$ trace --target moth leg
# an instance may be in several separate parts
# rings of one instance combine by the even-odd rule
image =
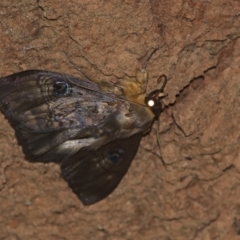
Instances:
[[[141,92],[144,93],[146,92],[147,85],[148,79],[148,73],[146,69],[141,68],[137,68],[136,70],[136,74],[135,76],[140,89],[141,89]]]
[[[99,85],[102,91],[106,92],[107,93],[112,93],[119,96],[124,95],[124,92],[123,87],[120,86],[116,83],[112,81],[110,82],[100,82]]]
[[[72,61],[67,52],[63,51],[66,57],[70,63],[74,66],[76,70],[80,72],[86,79],[92,82],[94,82],[80,67],[74,62]]]
[[[157,48],[155,48],[150,54],[145,61],[142,66],[142,67],[137,69],[136,72],[136,79],[137,81],[140,85],[141,89],[143,93],[146,93],[146,91],[148,80],[148,73],[146,69],[148,64],[148,63],[152,57],[154,53],[159,49]]]
[[[136,81],[135,83],[131,82],[127,82],[129,83],[125,84],[126,86],[124,89],[125,95],[131,97],[139,98],[138,102],[140,103],[142,100],[142,95],[146,93],[148,80],[148,75],[147,66],[150,60],[154,54],[158,49],[159,48],[155,48],[149,55],[142,65],[141,68],[137,68],[135,74]],[[160,79],[162,76],[162,75],[158,78]],[[166,84],[164,82],[164,86],[164,88]],[[166,77],[165,74],[164,76]],[[163,81],[165,82],[167,81]]]
[[[149,61],[153,55],[158,49],[154,49],[147,58],[142,66],[142,67],[137,69],[135,75],[136,80],[135,82],[131,81],[124,81],[118,84],[122,85],[121,86],[118,90],[119,85],[114,84],[115,90],[110,91],[118,95],[122,95],[126,96],[126,98],[130,100],[144,105],[146,103],[144,102],[146,90],[147,87],[148,73],[146,69]],[[101,88],[106,89],[107,89],[106,86]],[[112,86],[110,85],[108,84],[108,86]],[[108,91],[110,90],[109,88]]]

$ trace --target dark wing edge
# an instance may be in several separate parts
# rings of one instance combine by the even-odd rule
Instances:
[[[67,181],[69,186],[82,202],[85,205],[90,205],[95,203],[107,197],[116,188],[127,171],[137,151],[142,135],[138,134],[139,135],[134,135],[128,138],[117,140],[109,143],[101,147],[97,151],[84,149],[78,152],[76,155],[69,158],[62,162],[61,169],[62,173],[62,177]],[[119,162],[114,162],[110,160],[108,154],[115,149],[121,149],[124,153],[122,158]]]

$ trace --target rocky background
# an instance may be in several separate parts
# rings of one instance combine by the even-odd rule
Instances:
[[[156,88],[156,80],[160,74],[166,74],[169,80],[166,89],[168,96],[164,101],[165,108],[160,118],[160,151],[157,142],[157,138],[154,130],[142,140],[139,150],[128,172],[116,190],[107,199],[85,208],[60,176],[59,166],[54,164],[31,163],[25,160],[23,153],[15,138],[13,130],[1,113],[0,121],[0,239],[8,240],[49,239],[54,240],[89,239],[124,240],[128,239],[159,240],[185,240],[240,239],[240,152],[239,148],[240,128],[240,2],[225,0],[118,0],[105,1],[101,0],[67,0],[0,0],[0,77],[28,69],[38,69],[55,71],[81,77],[81,75],[65,56],[64,52],[94,80],[116,81],[134,81],[135,69],[141,65],[141,61],[152,48],[160,48],[149,62],[149,90]],[[160,153],[166,164],[166,168],[161,164]],[[157,129],[157,122],[152,128]]]

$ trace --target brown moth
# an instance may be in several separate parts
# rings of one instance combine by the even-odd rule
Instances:
[[[22,147],[27,159],[38,162],[55,162],[60,164],[62,176],[85,206],[99,201],[108,196],[117,186],[127,171],[137,151],[142,136],[150,130],[154,119],[158,119],[162,110],[161,99],[166,96],[164,89],[167,80],[164,75],[164,82],[161,88],[155,90],[146,95],[147,74],[146,69],[147,62],[155,51],[154,49],[143,68],[138,70],[136,76],[136,82],[125,82],[120,85],[105,83],[96,83],[87,79],[82,79],[60,73],[38,70],[28,70],[0,78],[0,109],[14,129],[19,143]]]

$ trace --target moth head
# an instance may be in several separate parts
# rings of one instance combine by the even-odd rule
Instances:
[[[163,83],[161,87],[155,90],[154,90],[148,94],[145,98],[145,104],[151,109],[154,114],[156,118],[159,118],[159,116],[162,111],[162,105],[161,100],[167,96],[167,95],[168,94],[164,93],[164,89],[166,85],[167,81],[167,77],[165,75],[161,75],[157,81],[162,80],[158,83],[161,84],[163,79]]]

